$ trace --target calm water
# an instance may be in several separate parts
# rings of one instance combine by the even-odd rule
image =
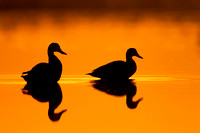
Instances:
[[[196,76],[144,76],[146,75],[136,76],[134,82],[136,83],[137,91],[136,95],[132,98],[135,100],[142,97],[144,98],[138,105],[137,109],[129,109],[126,105],[126,96],[114,96],[98,90],[92,87],[91,80],[96,80],[93,78],[79,75],[69,76],[64,75],[60,82],[60,84],[63,94],[63,99],[60,105],[56,110],[56,113],[64,109],[68,111],[64,113],[59,122],[52,122],[48,117],[48,102],[44,103],[38,102],[30,96],[23,94],[21,90],[25,84],[22,79],[15,78],[18,75],[9,75],[8,77],[2,76],[0,80],[1,110],[1,131],[6,132],[83,132],[126,132],[171,132],[200,132],[199,121],[200,117],[199,112],[200,93],[199,86],[200,77]]]
[[[0,13],[0,58],[1,62],[0,71],[0,107],[1,121],[0,123],[2,132],[35,133],[35,132],[42,133],[46,132],[51,133],[81,132],[88,133],[100,133],[104,132],[109,133],[133,132],[140,133],[147,133],[151,132],[156,133],[187,133],[189,132],[196,133],[200,132],[199,122],[200,116],[200,87],[200,76],[199,36],[200,30],[198,13],[184,15],[172,14],[152,14],[152,15],[124,13],[116,14],[99,14],[97,13],[79,14],[71,12],[48,12],[32,11],[22,12],[10,11]],[[65,53],[69,54],[66,56],[56,54],[63,64],[63,75],[59,82],[63,98],[61,103],[54,112],[59,112],[64,109],[67,109],[58,122],[53,122],[49,119],[48,114],[49,102],[39,102],[31,96],[21,93],[26,83],[20,76],[21,72],[29,70],[38,63],[48,61],[47,52],[47,47],[52,42],[58,42]],[[133,81],[128,86],[135,94],[133,101],[143,98],[143,99],[134,110],[127,107],[125,93],[130,90],[110,90],[109,86],[98,89],[94,88],[94,81],[99,79],[84,75],[102,65],[115,60],[125,60],[125,51],[131,47],[135,47],[140,55],[145,58],[143,60],[134,58],[138,67],[136,74],[132,77]]]

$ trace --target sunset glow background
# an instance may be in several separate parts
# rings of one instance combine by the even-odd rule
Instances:
[[[84,132],[88,133],[93,132],[106,132],[110,133],[117,132],[134,132],[141,133],[148,132],[159,133],[180,132],[184,133],[200,131],[199,122],[200,116],[199,112],[200,92],[199,88],[200,70],[200,3],[196,0],[184,1],[186,0],[162,0],[158,1],[154,0],[114,0],[94,1],[90,0],[82,1],[63,0],[51,1],[43,0],[37,1],[13,0],[11,1],[0,1],[0,59],[1,63],[0,70],[0,80],[1,130],[4,132],[47,132],[51,133],[56,132]],[[62,50],[68,54],[67,56],[56,53],[56,55],[61,61],[63,65],[63,75],[59,82],[63,92],[63,101],[57,110],[68,109],[59,122],[55,123],[50,121],[47,114],[48,107],[48,103],[41,103],[35,100],[30,96],[23,95],[21,91],[25,83],[20,76],[23,71],[29,70],[38,63],[43,62],[48,62],[47,49],[51,42],[56,42],[60,44]],[[137,72],[132,77],[135,81],[138,90],[134,100],[143,97],[144,99],[135,110],[128,109],[125,104],[125,97],[116,97],[107,95],[94,89],[89,82],[95,79],[85,74],[100,66],[112,61],[119,60],[125,60],[125,55],[127,48],[136,48],[138,52],[144,59],[133,57],[138,67]]]

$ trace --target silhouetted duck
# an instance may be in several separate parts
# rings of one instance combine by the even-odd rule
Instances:
[[[51,43],[48,48],[48,51],[49,63],[40,63],[33,67],[30,71],[26,72],[23,72],[21,77],[23,77],[26,82],[27,80],[27,83],[37,83],[37,84],[41,82],[41,83],[50,82],[56,82],[60,79],[62,71],[62,65],[60,61],[54,54],[54,52],[59,52],[66,55],[66,53],[62,51],[58,43]]]
[[[94,70],[93,71],[92,73],[88,73],[88,75],[89,75],[103,79],[109,80],[116,79],[127,79],[133,75],[136,71],[136,64],[134,60],[133,61],[132,56],[136,56],[143,59],[138,53],[135,48],[129,48],[126,53],[126,62],[122,61],[116,61],[109,63]]]

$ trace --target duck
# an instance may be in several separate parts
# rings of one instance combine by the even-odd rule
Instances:
[[[48,63],[45,63],[43,62],[36,65],[29,71],[25,72],[23,72],[21,77],[24,78],[25,81],[30,84],[48,83],[53,82],[55,83],[59,81],[60,78],[62,73],[62,64],[60,60],[54,55],[54,52],[58,52],[62,54],[67,55],[66,53],[62,51],[58,43],[54,43],[54,42],[50,44],[48,48]]]
[[[131,58],[134,56],[138,57],[139,58],[143,59],[144,58],[140,56],[135,48],[129,48],[126,53],[126,61],[122,61],[120,60],[114,61],[105,65],[99,67],[94,70],[86,75],[90,75],[94,77],[97,77],[103,80],[115,80],[128,79],[136,72],[137,68],[135,61]]]

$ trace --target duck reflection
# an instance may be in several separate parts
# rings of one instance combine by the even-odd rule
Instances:
[[[59,120],[61,116],[66,110],[62,110],[61,112],[57,113],[54,112],[55,110],[60,104],[62,100],[62,92],[59,84],[58,83],[44,84],[33,84],[27,83],[23,89],[22,90],[23,94],[31,95],[33,98],[40,102],[49,102],[49,106],[48,113],[49,119],[53,121],[57,121]]]
[[[127,107],[131,109],[135,109],[140,101],[144,99],[142,98],[138,99],[137,101],[133,101],[132,99],[135,95],[137,90],[135,83],[131,80],[114,81],[106,80],[94,80],[90,82],[93,84],[93,87],[108,94],[118,96],[122,96],[126,95],[126,101]]]

